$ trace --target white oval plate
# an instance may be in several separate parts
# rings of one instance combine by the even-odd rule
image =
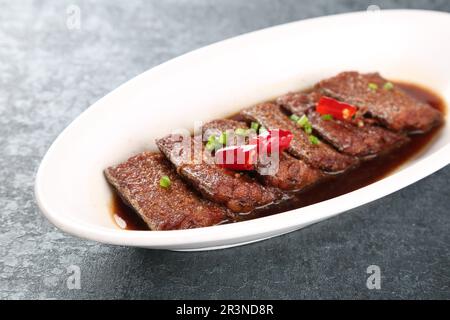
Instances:
[[[423,84],[441,94],[447,102],[450,96],[450,14],[427,11],[393,10],[389,11],[352,13],[295,22],[247,34],[194,51],[152,69],[129,81],[94,104],[65,129],[52,145],[43,159],[37,175],[35,189],[37,201],[44,215],[59,228],[73,235],[109,244],[180,250],[199,250],[229,247],[257,241],[290,232],[385,196],[419,180],[448,164],[450,157],[450,128],[447,123],[440,134],[424,152],[385,179],[348,194],[310,206],[271,216],[239,223],[179,231],[127,231],[117,228],[109,209],[112,193],[102,173],[104,168],[123,161],[134,154],[146,150],[156,150],[154,139],[162,136],[177,128],[192,128],[194,121],[225,117],[243,108],[287,92],[308,87],[319,80],[345,70],[378,71],[388,78]]]

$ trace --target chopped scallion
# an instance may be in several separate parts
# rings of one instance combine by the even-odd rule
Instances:
[[[227,144],[227,136],[226,132],[224,132],[219,136],[218,141],[220,144],[225,145]]]
[[[322,119],[328,121],[333,119],[333,116],[330,114],[324,114],[323,116],[322,114]]]
[[[307,122],[303,127],[304,131],[308,134],[311,134],[312,132],[312,126],[310,122]]]
[[[262,132],[267,132],[267,129],[263,126],[262,125],[259,129],[259,134],[264,133]]]
[[[259,123],[255,122],[251,122],[251,129],[252,129],[256,132],[257,132],[259,127],[260,127]]]
[[[215,149],[216,145],[215,141],[211,142],[212,141],[208,141],[206,145],[206,149],[209,151],[211,151]]]
[[[290,117],[291,120],[295,122],[296,122],[301,118],[295,114],[292,114]]]
[[[214,143],[216,140],[216,136],[215,135],[211,135],[209,136],[207,141],[209,142],[207,143]]]
[[[392,90],[394,88],[394,84],[391,82],[386,82],[383,86],[384,89],[387,90]]]
[[[369,89],[373,91],[376,91],[378,89],[378,85],[375,83],[369,83],[368,86]]]
[[[317,136],[311,135],[309,137],[310,142],[315,145],[319,144],[320,142],[320,140],[316,137]]]
[[[169,188],[171,184],[171,181],[169,177],[165,175],[166,176],[162,176],[160,180],[160,186],[164,188]]]
[[[309,121],[309,120],[306,115],[302,115],[302,117],[301,117],[296,121],[297,125],[301,126],[299,127],[303,127],[310,122]]]

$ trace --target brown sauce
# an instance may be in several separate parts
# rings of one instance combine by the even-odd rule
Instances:
[[[145,222],[141,218],[137,213],[119,197],[115,191],[110,205],[110,211],[116,224],[122,229],[129,230],[149,230],[149,228]]]
[[[243,215],[241,220],[247,220],[288,211],[310,205],[339,196],[369,185],[384,178],[398,169],[408,161],[418,156],[421,152],[425,151],[427,146],[437,135],[442,127],[438,127],[425,134],[417,134],[411,136],[411,141],[400,148],[393,151],[387,154],[362,163],[359,167],[346,173],[326,179],[307,190],[293,194],[293,197],[287,201],[283,201],[278,204],[256,210],[247,215]],[[149,230],[147,226],[133,209],[124,203],[119,196],[114,195],[111,204],[111,211],[116,224],[123,229],[130,230]],[[427,103],[445,114],[446,110],[444,102],[437,94],[426,88],[410,83],[396,82],[396,85],[400,87],[409,94],[419,100]]]

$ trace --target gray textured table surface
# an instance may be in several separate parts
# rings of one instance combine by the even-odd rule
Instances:
[[[450,217],[449,212],[450,166],[401,191],[373,203],[308,228],[266,241],[232,249],[211,252],[183,253],[116,247],[81,240],[60,232],[40,215],[33,196],[34,176],[40,160],[58,133],[88,106],[125,81],[151,67],[188,51],[228,37],[269,26],[305,18],[350,11],[365,10],[370,3],[366,1],[209,1],[203,0],[129,1],[25,1],[0,1],[0,180],[0,298],[341,298],[450,298]],[[420,8],[450,11],[450,1],[405,1],[372,1],[381,8]],[[368,290],[366,286],[368,265],[378,265],[381,270],[381,290]],[[81,30],[69,30],[66,25],[67,9],[73,3],[81,9]],[[81,274],[81,289],[68,289],[67,278],[71,273],[70,266],[79,266]]]

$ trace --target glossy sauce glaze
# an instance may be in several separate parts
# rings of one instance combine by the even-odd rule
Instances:
[[[258,209],[248,214],[242,215],[238,221],[247,220],[288,211],[310,205],[342,195],[366,186],[384,178],[399,168],[409,160],[419,155],[440,131],[441,127],[436,127],[425,134],[410,135],[411,141],[399,148],[387,154],[362,163],[359,167],[346,173],[325,179],[321,182],[310,188],[297,193],[291,194],[292,198],[287,201],[283,201],[277,204]],[[149,230],[148,227],[135,211],[123,202],[120,197],[114,194],[110,209],[115,222],[120,228],[128,230]],[[446,110],[443,100],[435,93],[430,90],[414,84],[408,83],[396,82],[396,85],[400,87],[409,94],[419,100],[427,103],[445,114]]]

